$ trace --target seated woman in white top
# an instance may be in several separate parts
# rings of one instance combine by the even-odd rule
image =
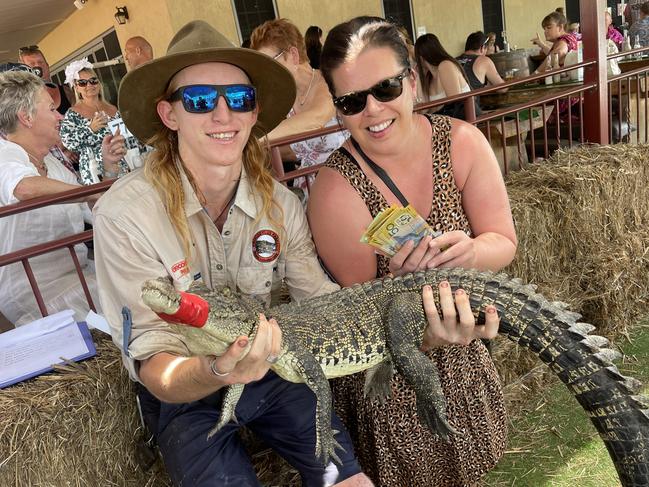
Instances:
[[[471,91],[467,77],[458,61],[445,50],[435,34],[425,34],[417,39],[415,46],[415,56],[417,64],[418,73],[421,80],[423,102],[432,101]],[[433,110],[437,113],[450,116],[456,118],[465,119],[464,101],[446,104]],[[481,114],[476,102],[476,115]]]
[[[10,205],[36,197],[50,195],[73,189],[79,186],[74,175],[49,153],[50,148],[59,143],[59,127],[62,117],[56,110],[55,105],[42,80],[20,65],[5,66],[6,72],[0,72],[0,131],[5,136],[0,139],[0,206]],[[99,196],[94,194],[83,201],[48,206],[0,218],[0,255],[82,232],[84,228],[84,217],[90,218],[87,203],[93,203]],[[29,260],[48,312],[52,313],[67,309],[75,310],[77,320],[84,320],[89,308],[69,251],[65,248],[35,257]],[[0,311],[16,326],[38,319],[41,314],[22,265],[17,263],[0,267]],[[102,147],[107,165],[116,166],[125,152],[124,139],[120,136],[109,136],[104,139]],[[88,264],[86,245],[81,244],[74,247],[76,255],[82,268],[96,307],[98,303],[94,272]]]

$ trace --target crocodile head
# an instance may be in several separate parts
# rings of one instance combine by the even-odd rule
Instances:
[[[148,280],[142,286],[142,291],[141,295],[144,303],[166,321],[172,324],[184,325],[175,327],[176,331],[190,339],[200,336],[227,344],[232,343],[237,337],[249,334],[255,322],[256,314],[247,300],[241,298],[237,293],[233,293],[228,287],[219,287],[213,290],[206,288],[203,284],[194,285],[186,292],[176,290],[169,278],[160,278],[153,280]],[[202,333],[196,334],[196,328],[202,329]],[[200,292],[200,296],[192,292]]]

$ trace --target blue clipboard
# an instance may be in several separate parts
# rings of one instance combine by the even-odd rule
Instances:
[[[88,352],[75,357],[65,358],[71,361],[78,362],[94,356],[96,355],[96,349],[89,329],[86,322],[77,322],[80,331],[88,350]],[[0,389],[2,389],[23,381],[27,380],[54,370],[54,368],[50,366],[40,370],[34,371],[19,377],[13,378],[7,381],[0,383]],[[61,360],[57,365],[65,362]]]

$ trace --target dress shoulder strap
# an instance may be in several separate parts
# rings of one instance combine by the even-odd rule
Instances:
[[[379,211],[389,206],[387,201],[376,186],[360,168],[346,148],[341,147],[332,153],[325,164],[325,166],[335,170],[344,177],[361,198],[373,217],[377,215]]]

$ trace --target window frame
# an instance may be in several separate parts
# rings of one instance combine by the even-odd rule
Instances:
[[[239,15],[236,6],[235,0],[230,0],[236,28],[237,32],[237,36],[239,40],[239,44],[240,46],[244,39],[243,37],[239,19]],[[277,0],[270,0],[273,7],[274,19],[279,19],[279,12],[277,4]]]

